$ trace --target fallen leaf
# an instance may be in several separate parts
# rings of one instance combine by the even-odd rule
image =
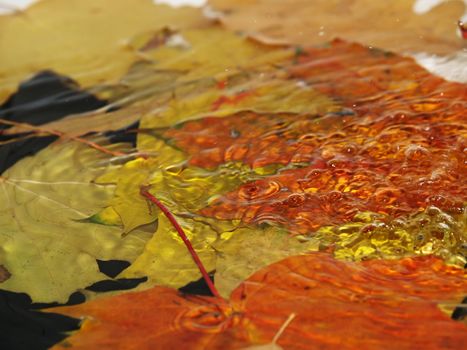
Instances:
[[[251,275],[257,271],[271,264],[290,256],[303,254],[314,251],[318,251],[320,247],[320,241],[317,239],[310,239],[305,241],[301,241],[295,237],[290,236],[286,230],[276,227],[258,228],[248,227],[246,228],[239,228],[234,231],[224,233],[212,245],[217,255],[215,279],[215,285],[222,296],[228,297],[234,289]]]
[[[338,130],[342,127],[342,117],[338,114],[324,118],[319,114],[269,113],[256,113],[248,111],[242,111],[222,118],[208,117],[176,125],[164,132],[161,136],[190,155],[190,164],[209,169],[227,162],[241,162],[253,168],[264,167],[274,165],[287,165],[291,163],[306,163],[316,157],[314,153],[319,138]]]
[[[225,117],[243,111],[250,111],[258,113],[270,113],[323,114],[342,110],[337,102],[313,89],[305,86],[300,86],[299,80],[287,79],[279,79],[274,75],[280,75],[280,72],[271,73],[266,68],[265,72],[252,73],[249,77],[232,78],[232,82],[227,79],[220,82],[220,87],[202,90],[196,94],[189,95],[185,98],[178,98],[171,101],[164,110],[145,114],[141,120],[141,128],[150,129],[166,128],[189,121],[200,119],[207,116],[214,117]],[[141,133],[138,140],[140,147],[151,148],[143,144],[147,135]]]
[[[133,263],[118,276],[120,278],[135,278],[144,276],[148,276],[148,282],[140,286],[140,288],[147,288],[154,285],[160,285],[178,288],[183,286],[192,281],[199,279],[201,275],[191,256],[187,253],[185,245],[174,229],[172,225],[164,215],[160,214],[158,218],[158,227],[151,240],[149,240],[141,254],[136,259]],[[217,238],[217,233],[207,225],[202,223],[198,223],[192,220],[176,217],[200,258],[207,271],[211,271],[215,269],[216,263],[216,255],[211,245]]]
[[[290,65],[290,74],[326,95],[340,100],[350,111],[314,117],[275,114],[257,115],[242,113],[225,117],[221,120],[208,118],[187,122],[181,128],[165,131],[169,141],[189,153],[192,162],[199,166],[210,167],[229,158],[253,166],[277,163],[287,166],[265,177],[246,182],[234,191],[220,195],[199,213],[220,220],[240,220],[248,225],[265,223],[285,226],[291,233],[312,235],[319,227],[349,223],[359,213],[368,211],[387,215],[387,226],[395,217],[399,221],[410,220],[411,215],[432,206],[441,210],[460,227],[464,227],[465,187],[462,154],[458,151],[464,148],[466,132],[462,111],[467,97],[466,86],[448,82],[431,75],[409,59],[335,40],[330,47],[305,50],[296,64]],[[388,235],[390,254],[413,252],[420,254],[437,253],[460,264],[466,259],[460,251],[467,237],[456,228],[451,227],[418,239],[419,233],[416,225],[409,224],[408,234],[389,234],[397,229],[388,228],[383,235]],[[357,253],[352,249],[359,247],[363,238],[362,232],[352,235],[355,244],[345,256],[366,257],[380,254],[374,246],[365,252],[364,247]],[[341,243],[349,239],[344,226],[329,235]],[[277,120],[280,126],[271,133],[271,126]],[[242,130],[245,136],[235,130]]]
[[[109,157],[104,154],[77,142],[54,143],[33,157],[24,158],[6,171],[0,178],[0,244],[3,248],[0,254],[0,263],[11,273],[11,277],[0,284],[0,288],[11,291],[28,293],[34,302],[66,302],[70,294],[106,277],[99,271],[96,259],[106,260],[115,259],[133,261],[143,248],[150,234],[145,232],[136,232],[123,238],[119,228],[84,222],[82,221],[104,206],[113,194],[114,186],[103,186],[92,183],[93,178],[106,171]]]
[[[462,1],[445,1],[427,13],[419,14],[413,10],[414,1],[394,0],[388,3],[369,0],[316,0],[312,2],[305,0],[284,1],[278,0],[256,0],[252,1],[224,0],[210,0],[209,2],[227,28],[244,32],[265,43],[288,43],[308,45],[321,44],[338,37],[347,40],[359,42],[365,45],[401,52],[425,52],[441,54],[452,53],[463,48],[464,43],[457,34],[456,22],[464,14],[464,5]]]
[[[94,215],[90,219],[93,221],[109,225],[117,225],[121,223],[123,226],[123,232],[127,233],[138,227],[155,221],[157,216],[157,212],[153,212],[147,202],[140,194],[140,187],[147,182],[151,174],[151,160],[147,160],[143,158],[138,158],[125,163],[124,165],[102,175],[93,181],[97,184],[116,184],[114,196],[103,211]],[[118,214],[118,218],[114,215]]]
[[[293,55],[293,51],[286,47],[281,47],[266,45],[250,40],[239,34],[226,31],[219,27],[214,26],[209,28],[197,29],[181,31],[169,36],[165,45],[158,45],[154,48],[139,51],[141,56],[148,60],[157,62],[156,67],[160,70],[186,72],[181,77],[183,81],[188,81],[203,78],[214,78],[218,80],[258,67],[266,67],[271,64],[275,64]]]
[[[0,31],[2,35],[0,42],[1,59],[0,80],[0,101],[4,100],[16,87],[18,83],[39,70],[50,69],[77,80],[82,87],[86,88],[104,82],[117,82],[134,62],[141,59],[129,45],[133,37],[141,33],[170,26],[181,28],[190,28],[206,26],[209,22],[201,13],[200,9],[189,7],[175,9],[165,5],[155,5],[151,0],[136,0],[130,4],[124,0],[72,0],[65,2],[54,0],[46,0],[33,5],[23,13],[0,17]]]
[[[47,311],[85,319],[80,330],[52,349],[125,349],[129,348],[148,349],[180,348],[190,344],[191,349],[236,349],[269,344],[293,313],[297,316],[288,324],[277,341],[277,345],[285,349],[308,349],[312,346],[322,349],[387,349],[388,345],[400,349],[410,349],[421,347],[425,349],[458,349],[467,339],[464,325],[453,321],[438,308],[437,304],[455,301],[467,291],[467,281],[463,270],[445,265],[441,260],[431,256],[386,261],[374,260],[359,263],[336,261],[327,253],[312,253],[308,255],[287,258],[256,273],[243,283],[233,292],[229,301],[210,297],[185,296],[172,289],[159,287],[140,292],[99,299],[79,305],[51,309]]]

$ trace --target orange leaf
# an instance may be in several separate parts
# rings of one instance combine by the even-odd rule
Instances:
[[[271,222],[283,224],[295,233],[308,233],[324,225],[334,225],[349,222],[358,211],[371,211],[398,217],[413,213],[432,205],[454,215],[462,213],[467,193],[463,163],[467,132],[465,126],[464,107],[467,102],[467,89],[465,85],[445,81],[427,72],[411,59],[335,39],[329,47],[311,48],[301,52],[286,68],[290,75],[308,86],[342,102],[347,107],[339,112],[322,115],[276,114],[260,114],[252,112],[240,112],[220,119],[212,117],[187,122],[168,130],[162,135],[191,156],[190,163],[199,167],[213,168],[225,162],[239,161],[253,168],[276,164],[287,165],[291,168],[269,177],[246,183],[236,190],[219,197],[201,214],[222,219],[239,219],[247,223]]]
[[[80,305],[50,309],[74,317],[86,317],[81,330],[58,345],[53,349],[183,349],[239,349],[252,345],[270,343],[281,327],[294,313],[295,317],[287,326],[276,343],[286,349],[357,349],[459,349],[467,340],[464,324],[454,322],[437,308],[437,303],[458,300],[467,290],[467,281],[463,270],[445,265],[440,259],[431,256],[393,260],[372,260],[361,263],[336,261],[327,253],[314,253],[310,255],[291,257],[259,271],[238,287],[232,294],[229,303],[219,298],[186,296],[173,289],[158,287],[144,291],[99,299]]]

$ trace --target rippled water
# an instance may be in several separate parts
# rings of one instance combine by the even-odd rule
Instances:
[[[326,251],[321,259],[339,264],[351,261],[386,259],[434,255],[455,268],[464,268],[467,262],[467,134],[466,121],[467,93],[464,51],[447,56],[412,53],[415,58],[338,39],[310,47],[294,46],[266,46],[231,33],[227,36],[217,27],[176,32],[167,28],[133,37],[124,46],[137,58],[117,81],[98,82],[80,91],[77,83],[51,72],[41,73],[22,85],[2,107],[2,167],[8,168],[25,155],[33,155],[56,140],[56,155],[74,153],[66,159],[73,166],[73,156],[86,179],[81,181],[106,190],[86,197],[99,205],[81,213],[72,206],[80,204],[78,191],[69,194],[72,208],[81,215],[66,217],[85,230],[89,227],[118,231],[118,243],[103,240],[102,247],[114,254],[128,238],[134,245],[122,271],[111,277],[135,278],[149,286],[161,284],[179,288],[200,277],[178,239],[167,239],[173,230],[141,195],[141,188],[149,188],[177,217],[211,272],[216,271],[216,283],[226,296],[250,274],[286,256],[317,250]],[[17,179],[5,172],[0,179],[11,185],[24,181],[25,186],[76,183],[56,160],[35,158],[40,160]],[[291,245],[290,252],[269,256],[266,239],[251,244],[262,244],[256,255],[248,245],[249,235],[272,237],[277,233]],[[25,219],[57,230],[58,224],[29,202],[22,207]],[[22,273],[0,259],[0,281]],[[108,259],[83,246],[80,259],[100,263]],[[229,251],[228,244],[236,234],[246,241],[243,249]],[[230,39],[237,51],[225,54],[219,42]],[[64,202],[64,188],[49,190]],[[10,290],[30,292],[36,286],[14,287]],[[82,149],[102,152],[101,157],[90,157]],[[87,287],[87,282],[67,287],[74,291]],[[381,290],[389,289],[391,273]],[[97,174],[87,179],[86,167]],[[57,294],[62,302],[72,293]],[[415,3],[416,11],[425,11],[420,2]],[[9,263],[15,250],[5,252]],[[429,257],[424,263],[443,263]],[[377,272],[372,271],[370,279],[378,280]],[[39,191],[38,202],[48,194]],[[50,258],[54,266],[61,262]]]
[[[254,170],[250,180],[243,174],[239,188],[215,197],[200,214],[218,219],[239,220],[248,224],[268,224],[285,226],[292,234],[316,235],[328,244],[337,243],[337,255],[343,258],[396,257],[411,253],[441,255],[451,263],[464,266],[466,250],[466,180],[465,158],[466,134],[464,116],[467,92],[465,85],[447,82],[426,72],[410,60],[377,50],[370,50],[356,45],[336,42],[330,47],[305,51],[294,64],[284,66],[291,79],[298,79],[300,88],[313,88],[338,101],[342,107],[328,114],[301,114],[240,112],[222,118],[208,117],[186,122],[155,131],[160,137],[189,155],[187,165],[213,170],[224,163],[242,163]]]

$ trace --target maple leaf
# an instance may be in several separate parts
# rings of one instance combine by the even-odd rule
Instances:
[[[141,128],[148,129],[161,129],[173,126],[191,120],[195,120],[204,117],[225,117],[243,111],[252,111],[258,113],[284,113],[325,114],[331,112],[339,112],[341,109],[338,103],[329,97],[320,93],[314,89],[301,85],[299,80],[278,78],[281,73],[266,67],[258,66],[256,70],[245,76],[239,76],[235,74],[231,77],[219,81],[214,88],[204,89],[195,94],[191,94],[184,97],[172,100],[165,109],[143,115],[141,122]],[[143,138],[147,136],[143,132],[139,137]]]
[[[311,346],[323,349],[333,349],[337,346],[343,349],[386,349],[388,344],[399,349],[412,349],[416,346],[428,349],[457,349],[467,338],[464,325],[453,321],[438,308],[437,303],[455,303],[467,289],[467,282],[464,270],[447,266],[439,259],[432,256],[385,261],[375,260],[358,263],[337,261],[326,253],[312,253],[308,255],[288,258],[259,271],[235,289],[228,301],[210,297],[186,296],[172,289],[161,287],[96,300],[79,305],[51,309],[47,312],[57,312],[84,319],[82,329],[52,349],[125,349],[129,348],[150,349],[180,348],[189,344],[192,349],[238,349],[253,345],[269,344],[287,320],[293,315],[275,344],[286,349],[307,349]],[[115,316],[125,314],[124,318]]]
[[[250,71],[258,67],[268,67],[294,55],[290,48],[266,45],[247,39],[243,36],[227,31],[215,26],[206,28],[181,31],[171,36],[165,45],[157,45],[153,48],[147,48],[149,40],[143,40],[143,50],[136,44],[134,48],[140,52],[141,56],[149,60],[157,62],[155,66],[160,70],[186,72],[180,78],[185,81],[207,78],[220,80],[236,74]],[[139,37],[133,40],[138,41]]]
[[[116,130],[137,121],[141,115],[159,113],[165,104],[176,96],[174,103],[188,96],[201,94],[204,99],[214,98],[212,102],[219,110],[220,104],[230,104],[240,98],[248,98],[245,105],[258,109],[270,108],[278,103],[269,106],[268,91],[274,90],[276,96],[284,98],[282,110],[303,109],[307,98],[322,103],[321,109],[331,109],[334,103],[315,91],[303,88],[296,92],[294,83],[285,84],[271,76],[266,77],[264,72],[268,71],[270,63],[276,64],[293,55],[293,49],[272,47],[253,42],[239,35],[227,32],[215,27],[200,30],[187,30],[177,31],[165,29],[139,33],[129,39],[128,48],[139,60],[131,64],[126,72],[116,81],[106,79],[88,90],[96,96],[109,102],[107,106],[96,111],[72,116],[42,125],[42,129],[64,132],[68,137],[84,135],[90,132]],[[32,130],[21,125],[15,125],[4,133],[9,135]],[[245,76],[254,75],[248,78],[249,84],[245,86]],[[242,92],[242,88],[247,88],[250,92]],[[191,115],[195,112],[191,104]],[[172,117],[171,125],[176,120]],[[149,127],[144,122],[142,127]],[[259,68],[261,73],[254,71]],[[232,49],[236,54],[232,55]]]
[[[186,253],[185,245],[173,228],[170,222],[155,207],[151,207],[145,198],[140,195],[140,185],[150,185],[150,192],[157,196],[174,214],[208,271],[217,270],[223,272],[218,280],[223,285],[222,292],[226,296],[242,280],[256,270],[283,257],[317,249],[316,240],[300,244],[296,238],[284,237],[285,232],[277,227],[266,231],[253,227],[240,227],[234,222],[210,220],[194,214],[209,203],[213,195],[232,189],[241,184],[239,178],[244,177],[251,171],[226,164],[218,168],[215,172],[195,167],[186,167],[180,172],[173,164],[185,161],[185,155],[159,140],[157,144],[153,142],[153,152],[157,152],[159,156],[146,159],[141,158],[128,162],[123,166],[98,178],[95,183],[117,183],[115,195],[109,202],[109,206],[91,217],[91,221],[107,225],[122,226],[125,233],[129,232],[135,228],[157,220],[157,228],[153,236],[146,244],[144,249],[131,265],[120,274],[118,278],[131,278],[148,277],[147,283],[141,285],[137,288],[146,288],[155,284],[179,288],[199,278],[200,274],[198,268]],[[253,259],[255,251],[246,251],[236,235],[240,236],[252,246],[263,245],[269,249],[257,248],[264,251],[263,257]],[[241,256],[245,258],[229,267],[230,257]],[[223,283],[222,279],[230,281]],[[231,275],[225,271],[232,271]],[[287,247],[291,249],[282,250]]]
[[[35,302],[66,302],[70,294],[106,277],[99,270],[96,259],[106,260],[115,259],[133,261],[143,248],[149,234],[140,230],[121,239],[121,230],[117,228],[89,223],[82,221],[100,208],[109,200],[113,192],[112,186],[103,186],[92,183],[93,178],[106,171],[109,157],[104,154],[77,142],[56,143],[43,150],[35,156],[23,159],[3,173],[0,179],[0,215],[1,221],[0,243],[3,248],[0,254],[0,264],[9,271],[10,277],[0,283],[0,288],[12,291],[28,293]]]
[[[336,257],[359,260],[374,257],[396,258],[408,254],[428,254],[433,252],[458,265],[465,264],[462,208],[464,199],[463,181],[453,182],[452,178],[460,178],[461,169],[457,161],[450,162],[452,142],[463,143],[458,134],[462,118],[461,109],[447,110],[446,105],[465,103],[465,88],[459,84],[449,83],[431,75],[406,58],[337,40],[328,47],[305,50],[292,62],[281,62],[283,68],[309,88],[297,90],[297,80],[288,78],[281,86],[276,79],[271,82],[254,79],[241,80],[240,87],[254,86],[251,90],[236,90],[236,84],[231,84],[173,101],[165,111],[143,116],[137,142],[139,151],[145,152],[149,158],[133,161],[103,177],[117,185],[116,194],[105,211],[97,214],[102,223],[118,224],[121,217],[126,232],[155,220],[156,214],[139,195],[140,185],[151,185],[153,193],[174,213],[188,233],[208,270],[222,269],[225,282],[230,278],[218,257],[238,256],[238,250],[215,251],[217,237],[228,237],[227,242],[246,225],[251,234],[243,236],[255,241],[254,235],[259,233],[251,225],[269,224],[285,227],[290,233],[316,237],[325,246],[334,244]],[[161,284],[178,287],[199,277],[196,267],[185,254],[182,243],[164,219],[159,219],[160,226],[140,257],[119,277],[140,277],[149,274],[149,284]],[[240,263],[240,273],[223,292],[229,291],[248,270]],[[286,91],[297,91],[289,99],[276,105],[275,93],[282,97]],[[421,101],[420,91],[427,95],[443,93],[435,102],[429,99]],[[427,210],[426,215],[414,215],[420,209],[434,206],[446,211],[436,214],[436,208]],[[422,237],[415,220],[426,220],[427,228]],[[439,164],[443,164],[443,174],[428,181],[430,175],[439,172]],[[329,104],[330,98],[321,98],[319,92],[345,105]],[[318,99],[309,107],[309,97]],[[234,91],[249,91],[245,96]]]
[[[315,48],[306,51],[298,64],[291,66],[291,75],[304,79],[313,88],[343,101],[344,105],[352,106],[352,113],[339,117],[334,114],[314,117],[273,114],[261,115],[246,113],[224,117],[221,121],[209,118],[188,122],[165,133],[174,144],[190,155],[190,161],[200,166],[209,167],[226,159],[235,159],[251,166],[281,163],[288,166],[269,176],[244,183],[237,189],[218,197],[199,213],[216,219],[239,220],[248,224],[266,223],[283,225],[296,234],[309,234],[323,226],[338,225],[351,221],[357,213],[368,211],[387,215],[386,225],[396,218],[407,220],[411,214],[431,206],[441,209],[462,227],[466,188],[463,180],[462,155],[456,151],[463,147],[466,131],[462,111],[467,95],[465,85],[446,82],[430,74],[416,65],[412,60],[366,49],[358,45],[336,41],[328,48]],[[431,234],[421,240],[416,238],[420,230],[412,225],[405,240],[399,235],[385,235],[399,250],[399,255],[408,252],[431,253],[433,248],[421,249],[411,248],[418,241],[431,241],[439,255],[446,247],[452,252],[448,256],[461,265],[465,259],[459,251],[467,238],[464,234],[446,233]],[[454,246],[444,238],[450,235],[457,236]],[[430,96],[440,96],[436,100],[419,96],[421,91]],[[244,130],[245,136],[232,134],[232,130]],[[385,73],[385,61],[395,66]],[[275,122],[281,125],[275,131],[270,131]],[[334,236],[340,236],[339,231],[335,231]]]
[[[199,9],[187,7],[176,9],[162,5],[158,6],[149,0],[136,0],[130,4],[124,0],[74,0],[65,2],[54,0],[48,0],[33,5],[22,14],[13,16],[1,16],[0,21],[0,29],[2,36],[0,43],[1,58],[0,101],[4,99],[15,89],[17,84],[31,74],[43,69],[50,69],[77,80],[80,85],[86,88],[101,82],[117,82],[134,62],[142,59],[129,45],[133,37],[144,32],[169,26],[184,28],[203,26],[211,22],[204,17]],[[42,45],[34,45],[40,41]],[[49,38],[45,42],[42,38]],[[62,31],[65,26],[67,31]]]
[[[370,0],[356,0],[351,2],[344,0],[316,0],[312,2],[305,0],[295,0],[284,2],[280,0],[256,0],[252,1],[210,0],[216,14],[227,28],[234,30],[240,30],[265,43],[290,43],[308,45],[320,44],[338,37],[374,47],[380,47],[400,52],[425,52],[447,54],[463,48],[462,39],[456,35],[455,21],[462,17],[464,9],[463,1],[445,1],[424,13],[417,13],[414,9],[415,1],[394,0],[389,3],[377,2]]]

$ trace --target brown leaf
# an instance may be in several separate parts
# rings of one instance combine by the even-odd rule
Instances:
[[[210,0],[209,3],[217,10],[222,11],[221,21],[230,29],[243,31],[264,42],[283,42],[307,45],[320,44],[338,37],[368,45],[403,52],[426,52],[442,54],[451,53],[463,48],[464,42],[456,33],[456,22],[462,16],[464,7],[462,1],[446,1],[427,13],[417,15],[412,9],[414,1],[400,0],[384,1],[362,0],[287,0],[251,0],[247,1],[231,0]]]

